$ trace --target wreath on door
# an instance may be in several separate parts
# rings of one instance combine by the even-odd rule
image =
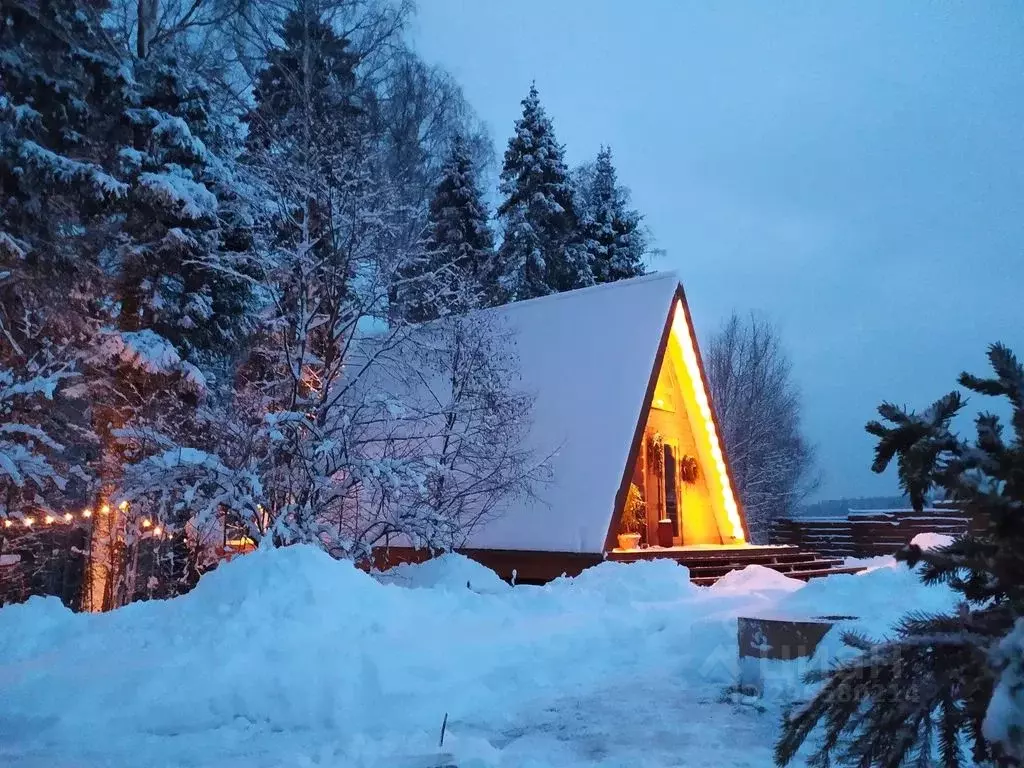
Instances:
[[[695,484],[699,476],[699,465],[695,457],[688,455],[683,455],[679,460],[678,472],[680,481],[687,485],[691,485]]]

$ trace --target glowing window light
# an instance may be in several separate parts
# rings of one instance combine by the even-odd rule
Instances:
[[[692,386],[694,396],[710,442],[710,451],[719,480],[725,512],[732,530],[732,537],[740,541],[744,541],[743,527],[723,456],[711,407],[704,384],[693,341],[682,302],[678,301],[673,317],[672,330],[678,341],[687,373]]]
[[[11,520],[5,518],[4,523],[4,527],[6,528],[10,528],[13,524]]]
[[[35,522],[34,518],[30,517],[26,517],[23,522],[26,527],[31,527],[34,523]]]
[[[91,517],[92,515],[92,510],[90,509],[85,509],[82,513],[82,518],[87,519]]]
[[[153,532],[155,536],[159,537],[163,534],[163,529],[159,526],[157,526],[154,530]]]
[[[142,527],[144,528],[148,528],[152,526],[152,522],[148,519],[144,519],[142,522]]]
[[[55,522],[55,518],[51,515],[46,515],[44,519],[44,523],[48,525],[53,523]]]

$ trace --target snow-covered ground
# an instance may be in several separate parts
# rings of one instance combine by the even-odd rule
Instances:
[[[726,693],[737,677],[736,615],[856,615],[865,631],[881,635],[906,609],[946,610],[954,599],[943,587],[923,587],[909,569],[884,560],[863,575],[839,575],[803,584],[757,566],[733,573],[709,589],[690,585],[685,569],[668,562],[603,565],[544,587],[508,587],[492,573],[458,556],[396,569],[376,579],[311,548],[254,552],[206,576],[191,594],[173,601],[141,603],[104,615],[71,615],[53,598],[0,609],[0,766],[154,768],[161,766],[383,768],[430,765],[416,757],[436,753],[442,720],[448,716],[444,750],[460,768],[611,766],[769,766],[782,704],[799,693],[798,669],[778,661],[769,667],[765,697],[753,700]],[[822,664],[840,650],[835,631],[826,638],[812,664]]]

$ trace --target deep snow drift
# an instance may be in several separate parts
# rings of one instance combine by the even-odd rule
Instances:
[[[304,546],[249,554],[206,576],[191,594],[173,601],[141,603],[104,615],[72,615],[53,598],[0,609],[0,765],[7,766],[347,766],[404,766],[410,756],[436,753],[441,721],[449,714],[445,747],[463,768],[551,766],[769,765],[781,702],[799,693],[795,670],[782,664],[763,700],[741,704],[724,694],[736,678],[736,615],[856,615],[865,631],[881,635],[906,609],[945,610],[953,603],[953,594],[940,587],[923,587],[908,568],[891,563],[856,576],[838,575],[804,584],[756,566],[732,574],[709,589],[690,585],[685,569],[666,561],[627,565],[608,563],[543,587],[508,587],[485,569],[457,555],[393,570],[377,579]],[[812,663],[824,663],[837,651],[838,639],[829,635]]]

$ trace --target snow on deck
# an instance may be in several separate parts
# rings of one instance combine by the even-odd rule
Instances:
[[[529,445],[539,457],[551,456],[552,482],[539,488],[539,501],[521,503],[480,528],[465,545],[470,548],[600,553],[603,549],[613,509],[659,345],[679,282],[675,273],[667,272],[510,304],[483,313],[514,333],[524,389],[535,396]]]
[[[669,547],[664,547],[653,545],[640,549],[623,549],[616,547],[611,551],[619,553],[627,553],[642,554],[646,552],[707,552],[711,553],[720,551],[751,550],[759,553],[763,550],[790,550],[795,551],[799,548],[792,545],[784,544],[751,544],[747,542],[740,543],[676,545]]]

